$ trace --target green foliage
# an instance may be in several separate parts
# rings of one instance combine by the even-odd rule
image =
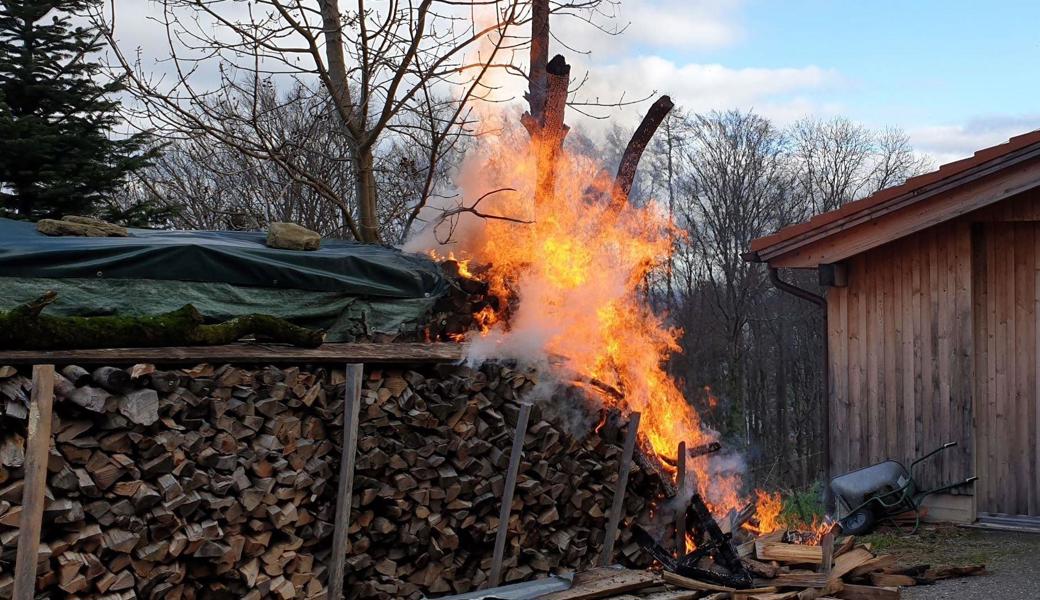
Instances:
[[[0,5],[0,214],[29,219],[61,216],[67,214],[96,215],[101,201],[122,186],[127,174],[147,165],[158,152],[149,135],[142,133],[125,136],[112,134],[121,123],[116,95],[124,89],[121,81],[105,77],[101,64],[89,59],[102,48],[102,39],[95,28],[73,24],[73,17],[102,0],[4,0]]]
[[[814,519],[822,520],[826,513],[822,498],[823,482],[814,482],[810,487],[800,490],[794,490],[784,494],[783,507],[780,518],[787,523],[813,523]]]

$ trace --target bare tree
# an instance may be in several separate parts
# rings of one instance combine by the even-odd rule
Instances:
[[[790,133],[793,143],[793,157],[800,187],[807,200],[807,208],[814,213],[832,210],[846,203],[902,181],[924,170],[928,163],[914,153],[905,134],[894,127],[877,132],[841,116],[830,120],[805,119],[792,126]]]
[[[419,197],[404,215],[406,229],[433,192],[439,159],[452,150],[459,136],[472,133],[474,103],[479,100],[500,100],[492,74],[525,75],[516,65],[530,41],[519,30],[531,20],[529,3],[519,0],[420,0],[411,3],[358,1],[349,7],[339,0],[158,0],[162,15],[156,18],[167,36],[166,77],[150,77],[142,62],[119,47],[114,13],[95,12],[93,17],[105,28],[115,59],[153,126],[160,130],[207,137],[252,158],[267,162],[339,209],[344,228],[359,240],[371,242],[380,240],[380,214],[400,215],[401,209],[382,210],[377,196],[379,148],[391,132],[406,139],[420,129],[426,142],[425,176]],[[285,141],[272,132],[262,100],[264,87],[287,80],[325,99],[323,126],[338,128],[349,143],[348,159],[353,186],[347,192],[308,168]],[[604,0],[578,0],[553,4],[552,10],[591,20]],[[206,80],[215,71],[220,79],[216,86]]]

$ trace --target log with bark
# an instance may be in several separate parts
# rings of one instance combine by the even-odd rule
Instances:
[[[175,599],[212,598],[320,598],[325,593],[333,527],[343,399],[343,371],[201,365],[172,371],[148,364],[93,370],[65,366],[57,375],[54,432],[37,586],[42,596],[76,598],[124,597]],[[592,565],[599,553],[623,440],[618,429],[575,436],[536,406],[531,416],[510,521],[500,525],[498,515],[508,450],[521,399],[537,385],[535,374],[494,363],[478,368],[373,369],[365,372],[345,585],[348,598],[413,598],[471,591],[486,582],[497,527],[509,527],[502,582],[517,582],[560,570],[580,570]],[[4,599],[16,545],[29,384],[25,374],[5,369],[0,385],[0,596]],[[632,467],[615,557],[635,568],[648,565],[631,538],[631,523],[648,521],[651,503],[664,489],[657,476]]]
[[[249,335],[271,341],[305,347],[317,347],[324,341],[324,332],[298,327],[283,319],[263,314],[243,315],[219,324],[205,324],[202,314],[190,304],[174,311],[157,315],[133,316],[60,317],[42,314],[43,310],[57,299],[56,292],[50,291],[39,298],[10,310],[0,311],[0,350],[63,350],[114,347],[154,347],[228,344]]]

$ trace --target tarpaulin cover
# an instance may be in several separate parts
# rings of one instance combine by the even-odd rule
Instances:
[[[53,278],[140,279],[216,283],[253,287],[333,292],[364,298],[401,299],[431,298],[441,295],[448,287],[434,261],[387,247],[324,239],[318,251],[294,251],[268,248],[265,244],[266,234],[254,232],[172,231],[131,229],[129,238],[52,237],[40,234],[32,223],[0,219],[0,277]]]

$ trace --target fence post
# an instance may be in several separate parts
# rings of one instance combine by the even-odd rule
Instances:
[[[28,420],[28,433],[24,466],[24,482],[16,557],[13,596],[13,600],[32,600],[35,595],[36,574],[46,490],[47,468],[51,438],[54,374],[54,365],[36,365],[33,369],[33,385]]]
[[[625,494],[641,416],[640,412],[632,412],[630,418],[627,429],[619,470],[619,474],[615,489],[601,555],[599,562],[600,566],[606,566],[610,564],[613,553],[613,548],[619,527]]]
[[[336,502],[335,523],[328,586],[330,600],[341,600],[343,596],[344,573],[352,497],[352,492],[358,436],[359,413],[361,401],[360,395],[363,376],[363,364],[352,363],[346,365],[342,450]]]
[[[487,587],[497,587],[501,581],[501,573],[513,497],[517,479],[531,406],[530,402],[521,404],[512,445],[509,464],[500,508],[498,528],[496,534],[492,564]]]

